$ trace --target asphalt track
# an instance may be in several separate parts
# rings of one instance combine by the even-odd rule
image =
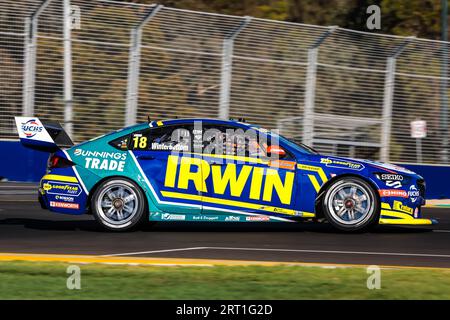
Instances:
[[[55,214],[41,209],[35,198],[35,186],[19,184],[0,183],[0,253],[64,254],[95,255],[125,257],[150,257],[249,260],[336,264],[389,265],[450,268],[450,208],[424,208],[424,216],[436,218],[441,222],[437,226],[423,227],[405,227],[381,226],[368,233],[347,234],[336,231],[326,224],[306,223],[248,223],[242,224],[226,223],[159,223],[155,226],[144,226],[137,232],[117,233],[102,231],[91,216],[72,216]]]

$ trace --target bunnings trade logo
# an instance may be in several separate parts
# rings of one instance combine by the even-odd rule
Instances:
[[[37,134],[41,132],[43,128],[37,123],[36,119],[31,119],[24,123],[22,123],[21,128],[23,132],[27,138],[31,138],[35,136]]]

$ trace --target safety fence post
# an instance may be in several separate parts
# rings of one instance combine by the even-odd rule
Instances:
[[[53,0],[44,0],[37,8],[30,17],[25,18],[24,54],[23,81],[23,93],[22,97],[23,101],[22,112],[22,116],[34,116],[35,77],[36,69],[36,49],[37,43],[38,21],[40,15],[51,2]]]
[[[130,126],[135,124],[137,119],[138,99],[140,64],[142,34],[142,30],[147,23],[163,8],[163,5],[155,5],[138,25],[131,30],[130,49],[129,55],[127,89],[127,99],[125,117],[125,126]]]
[[[250,23],[252,18],[250,16],[246,16],[239,26],[225,37],[223,41],[222,55],[221,76],[220,96],[219,103],[219,118],[222,119],[228,120],[229,116],[230,102],[230,96],[232,76],[232,64],[233,52],[234,40],[243,29]]]
[[[63,18],[64,50],[64,128],[67,134],[72,138],[73,130],[73,110],[72,75],[72,45],[71,32],[72,26],[71,7],[70,0],[64,0],[63,5]]]
[[[339,27],[335,26],[331,26],[325,33],[320,36],[317,40],[308,50],[308,62],[306,78],[305,91],[304,101],[303,120],[303,129],[302,142],[306,145],[313,146],[314,128],[314,108],[315,100],[316,82],[317,64],[318,52],[320,45]]]
[[[408,37],[397,47],[387,59],[386,68],[384,87],[383,107],[382,116],[381,137],[380,160],[382,162],[389,162],[390,154],[390,145],[392,122],[392,113],[394,93],[395,82],[395,78],[396,62],[397,58],[402,52],[405,48],[415,37]]]

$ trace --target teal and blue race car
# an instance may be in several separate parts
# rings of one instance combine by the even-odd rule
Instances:
[[[153,121],[129,127],[74,145],[58,123],[41,122],[37,117],[16,117],[17,128],[22,145],[50,153],[46,175],[42,177],[39,189],[39,200],[43,208],[59,213],[74,214],[93,214],[98,222],[107,229],[120,231],[132,229],[144,221],[274,222],[289,222],[315,219],[328,222],[336,228],[347,231],[357,231],[379,224],[410,225],[428,225],[436,222],[421,217],[421,206],[425,204],[425,183],[422,177],[402,167],[365,160],[344,158],[320,154],[308,146],[294,142],[274,132],[241,121],[206,119],[179,119],[163,121]]]

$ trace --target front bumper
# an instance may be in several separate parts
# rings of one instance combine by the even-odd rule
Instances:
[[[381,212],[379,222],[379,224],[388,225],[433,225],[438,223],[438,221],[434,219],[427,219],[421,217],[421,205],[425,204],[425,200],[421,198],[419,203],[422,204],[417,207],[413,209],[409,207],[398,200],[394,200],[392,206],[390,203],[384,202],[381,203]]]
[[[434,219],[426,219],[422,218],[416,219],[396,219],[380,218],[379,223],[381,225],[433,225],[438,224],[438,221]]]

